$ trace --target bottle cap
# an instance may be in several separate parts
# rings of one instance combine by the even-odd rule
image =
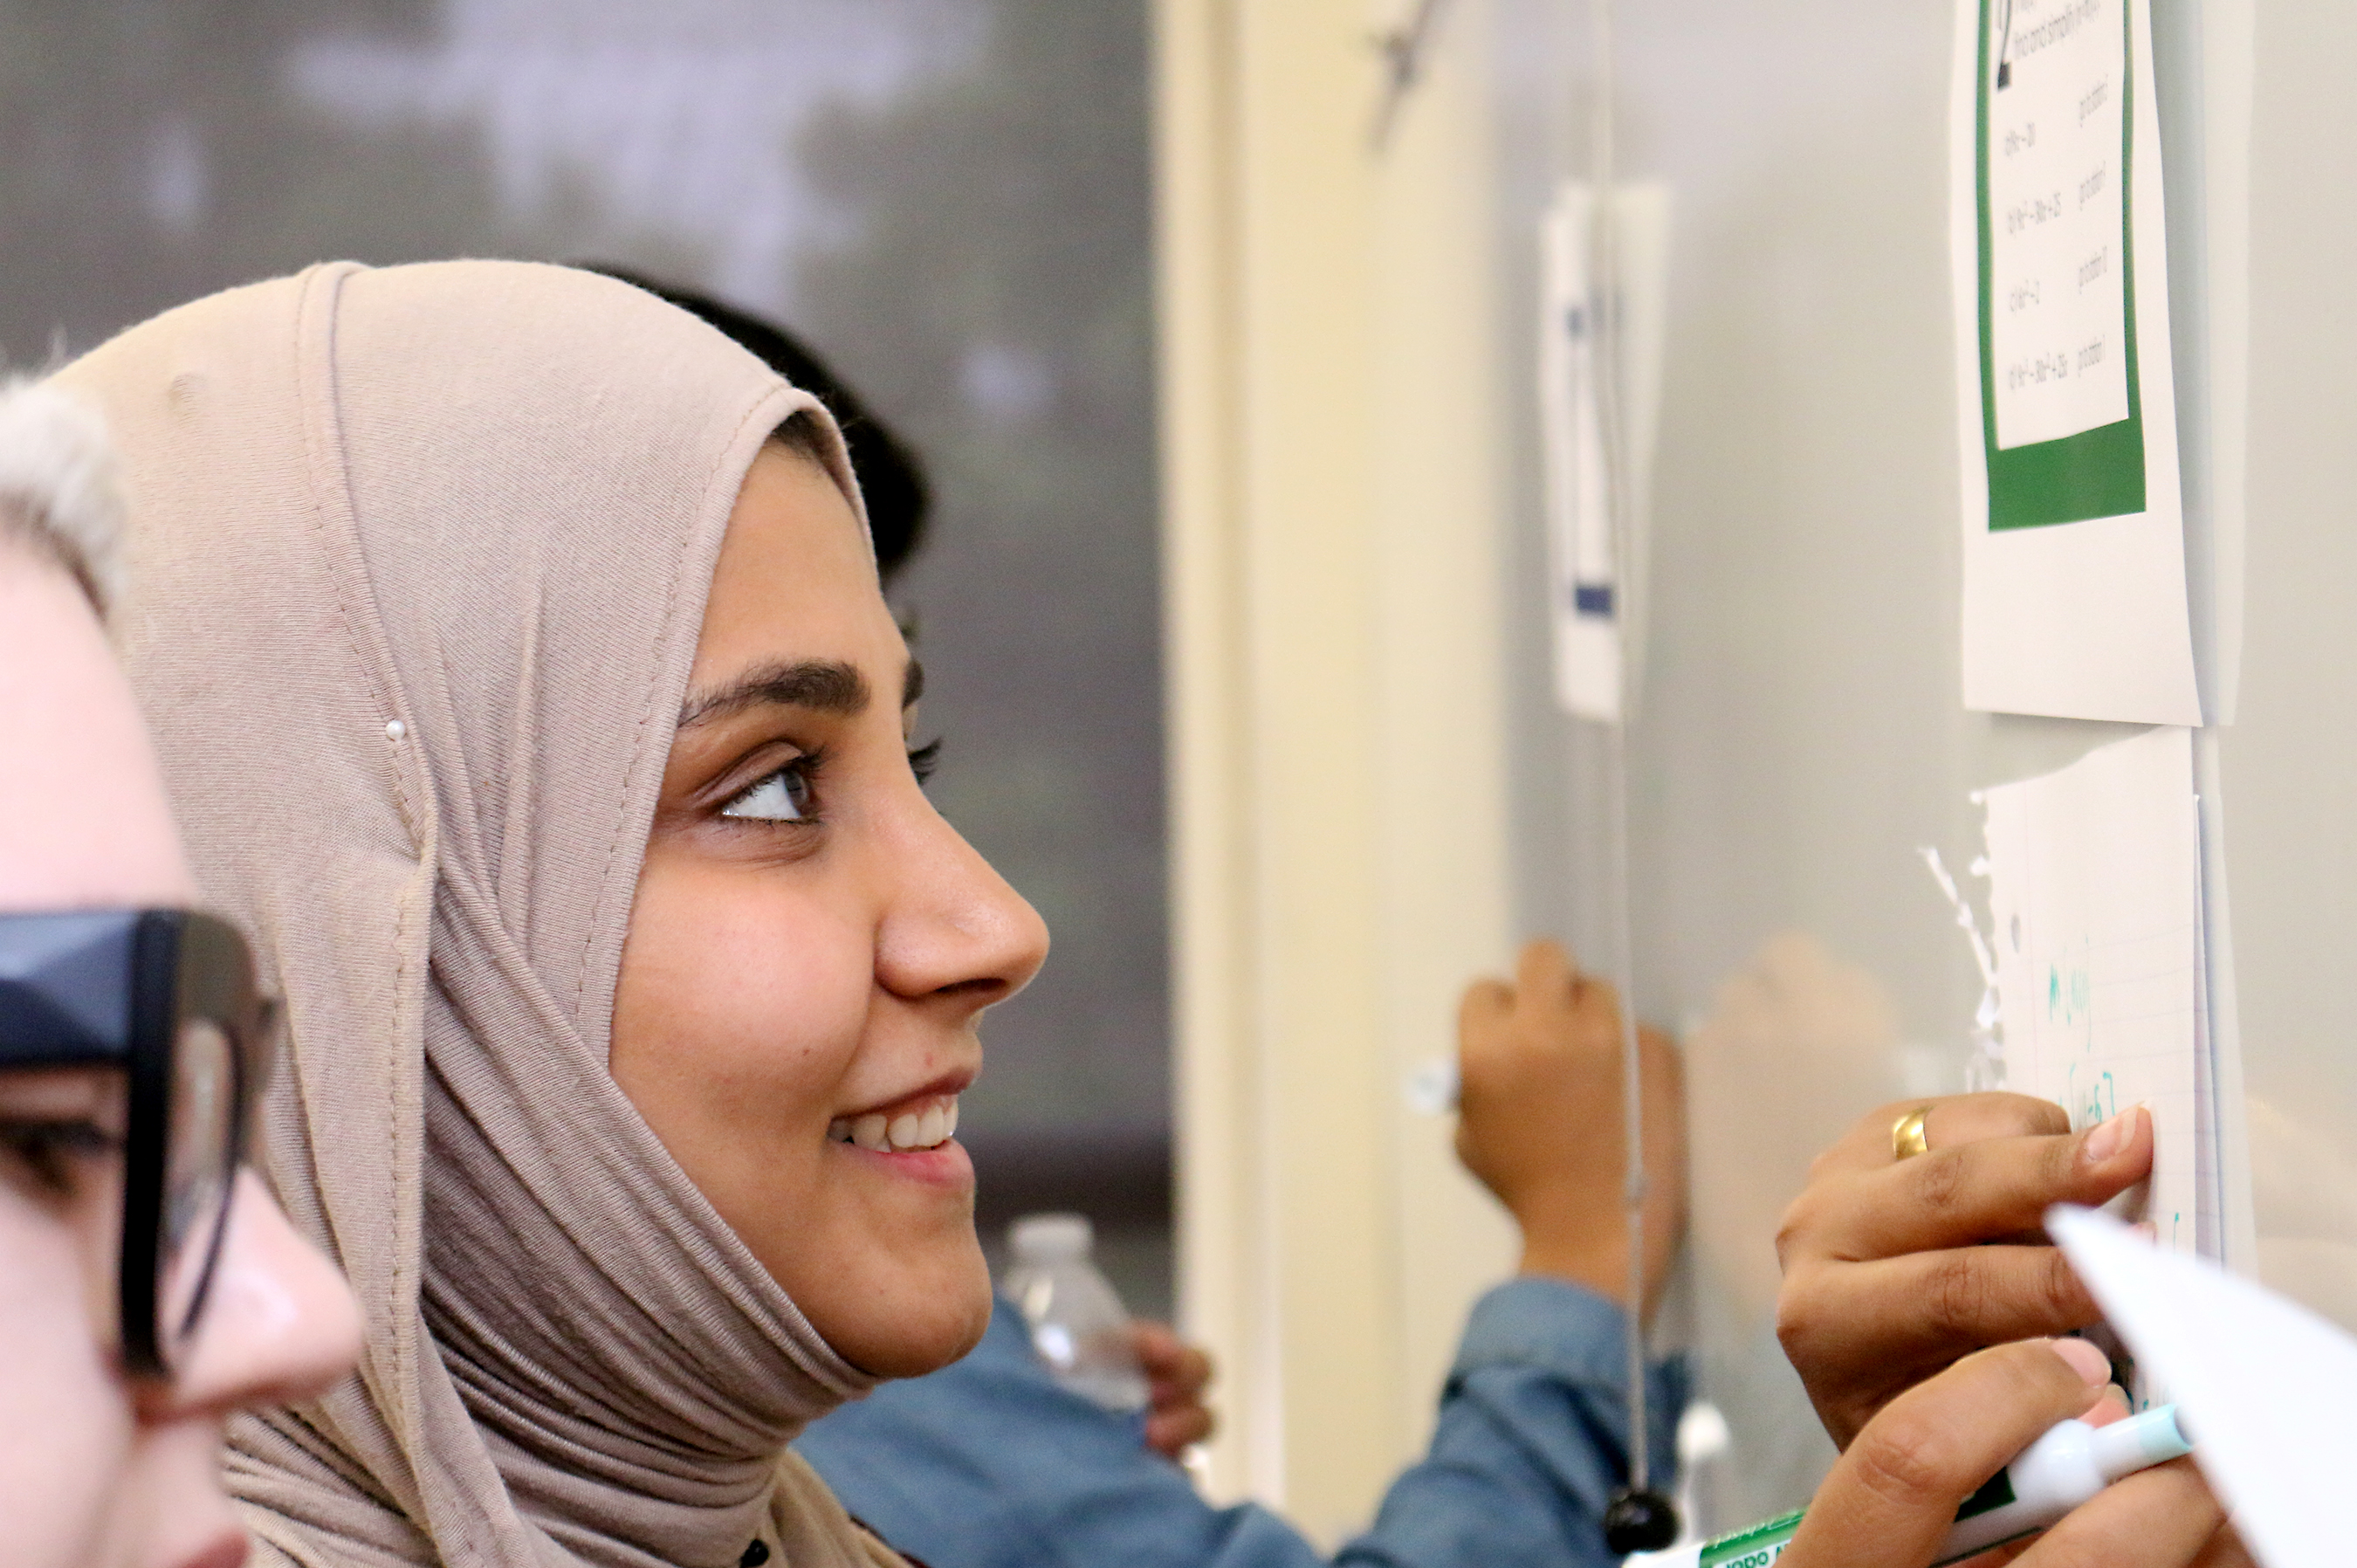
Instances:
[[[1045,1264],[1072,1261],[1087,1257],[1092,1247],[1092,1226],[1085,1216],[1069,1213],[1045,1213],[1021,1217],[1013,1222],[1008,1232],[1010,1249],[1016,1259],[1026,1263]]]

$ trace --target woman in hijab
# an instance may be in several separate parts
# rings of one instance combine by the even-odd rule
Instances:
[[[265,1164],[292,1215],[350,1274],[368,1330],[360,1370],[315,1400],[234,1423],[230,1477],[267,1550],[303,1564],[855,1568],[902,1561],[856,1524],[785,1444],[813,1418],[886,1378],[937,1369],[974,1342],[990,1312],[954,1103],[978,1067],[977,1015],[1028,980],[1047,945],[1038,918],[925,804],[904,727],[920,682],[881,597],[840,438],[822,409],[708,327],[629,285],[576,271],[508,263],[452,263],[372,271],[341,263],[202,300],[138,327],[60,374],[110,416],[137,523],[123,623],[125,651],[202,883],[255,934],[258,967],[285,1001],[289,1044],[265,1113]],[[1903,1397],[1860,1433],[1852,1458],[1910,1422],[1973,1430],[1992,1453],[2094,1400],[2101,1374],[2033,1344],[1985,1353]],[[1848,1458],[1818,1501],[1872,1527],[1794,1548],[1855,1568],[1922,1568],[1980,1452],[1962,1455],[1901,1507]]]
[[[293,1214],[347,1270],[368,1321],[361,1371],[313,1402],[235,1426],[231,1477],[268,1547],[300,1563],[832,1565],[893,1562],[785,1447],[806,1422],[873,1384],[952,1360],[981,1333],[990,1307],[954,1105],[978,1067],[977,1015],[1027,982],[1045,953],[1040,922],[925,803],[903,727],[920,682],[881,598],[841,443],[824,411],[708,327],[630,285],[566,268],[456,262],[374,271],[341,263],[201,300],[133,329],[62,372],[114,425],[137,517],[124,641],[204,884],[248,925],[289,1017],[286,1059],[266,1113],[266,1165]]]

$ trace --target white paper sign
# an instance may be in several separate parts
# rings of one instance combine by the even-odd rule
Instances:
[[[2190,732],[2165,727],[2098,750],[2058,773],[1986,790],[1986,843],[2007,1087],[2061,1103],[2079,1130],[2139,1104],[2148,1105],[2157,1138],[2153,1174],[2141,1214],[2172,1251],[2217,1252],[2218,1205],[2206,1126],[2200,846]]]
[[[1601,234],[1594,189],[1582,182],[1566,182],[1542,218],[1537,364],[1547,519],[1549,607],[1557,701],[1575,717],[1619,722],[1636,675],[1634,651],[1641,647],[1642,546],[1646,536],[1651,456],[1658,415],[1667,241],[1667,191],[1656,184],[1622,187],[1612,203],[1610,236]],[[1609,306],[1599,287],[1599,246],[1612,245],[1613,298]],[[1613,384],[1605,383],[1607,354],[1615,361]],[[1623,537],[1633,560],[1619,560]]]
[[[1577,717],[1616,722],[1621,715],[1622,671],[1609,475],[1598,384],[1598,310],[1592,270],[1593,189],[1584,185],[1566,185],[1543,217],[1541,233],[1541,324],[1538,356],[1548,522],[1550,618],[1554,639],[1555,692],[1560,705]]]
[[[2159,134],[2152,75],[2149,0],[1958,0],[1954,91],[1952,97],[1951,228],[1963,542],[1963,690],[1967,707],[2175,725],[2203,723],[2190,615],[2170,347]]]

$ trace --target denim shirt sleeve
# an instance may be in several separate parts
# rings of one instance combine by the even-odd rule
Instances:
[[[1002,1300],[982,1345],[963,1361],[924,1379],[891,1385],[814,1424],[796,1444],[852,1512],[896,1547],[936,1568],[1059,1568],[1118,1562],[1144,1568],[1312,1568],[1329,1561],[1279,1517],[1253,1504],[1216,1509],[1200,1498],[1182,1473],[1143,1445],[1139,1419],[1107,1412],[1057,1386],[1032,1355],[1020,1317]],[[1491,1290],[1474,1309],[1445,1394],[1430,1454],[1394,1482],[1372,1529],[1333,1560],[1347,1564],[1434,1568],[1505,1562],[1600,1566],[1615,1561],[1601,1543],[1600,1510],[1625,1471],[1620,1311],[1598,1296],[1559,1281],[1523,1278]],[[1669,1439],[1685,1388],[1675,1364],[1653,1369],[1650,1389],[1655,1475],[1669,1477]]]
[[[1601,1518],[1611,1493],[1627,1481],[1629,1423],[1624,1387],[1624,1318],[1619,1306],[1581,1287],[1550,1278],[1524,1277],[1497,1286],[1475,1305],[1443,1396],[1434,1437],[1426,1457],[1394,1481],[1370,1531],[1347,1545],[1335,1561],[1357,1568],[1433,1568],[1441,1564],[1512,1562],[1597,1566],[1618,1563],[1602,1539]],[[1657,1487],[1667,1489],[1674,1477],[1674,1431],[1688,1393],[1684,1364],[1676,1359],[1648,1368],[1649,1464]]]

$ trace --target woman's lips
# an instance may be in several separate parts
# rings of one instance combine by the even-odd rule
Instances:
[[[888,1147],[877,1150],[864,1149],[856,1144],[841,1144],[838,1156],[869,1167],[880,1175],[930,1187],[971,1196],[974,1180],[972,1162],[964,1146],[951,1138],[935,1145],[902,1150]]]
[[[955,1094],[929,1094],[855,1116],[838,1117],[828,1125],[829,1141],[854,1144],[870,1152],[897,1154],[941,1148],[954,1136],[958,1120],[958,1100]]]

